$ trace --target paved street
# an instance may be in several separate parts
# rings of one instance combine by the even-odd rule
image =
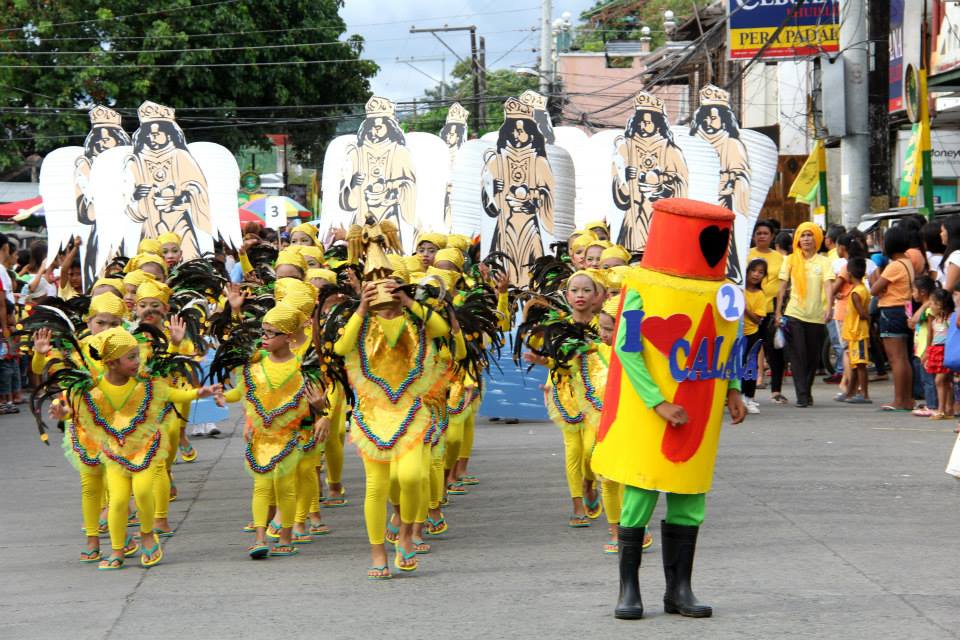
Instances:
[[[611,615],[617,592],[616,560],[601,553],[606,530],[602,520],[586,531],[568,529],[561,437],[551,424],[479,424],[472,468],[483,483],[466,496],[454,497],[446,512],[451,526],[415,574],[379,584],[366,581],[367,547],[362,522],[362,473],[352,448],[347,461],[348,508],[323,510],[334,534],[302,549],[300,557],[251,562],[244,553],[250,537],[239,530],[249,518],[250,481],[242,466],[240,429],[234,420],[219,439],[196,440],[200,460],[174,469],[180,494],[170,513],[178,535],[167,542],[165,562],[146,572],[133,561],[122,572],[100,573],[76,560],[81,544],[78,478],[56,446],[42,447],[27,414],[0,417],[0,507],[7,516],[0,523],[0,638],[117,638],[362,637],[539,638],[780,638],[956,638],[960,632],[960,584],[957,579],[960,484],[942,472],[953,440],[952,423],[931,421],[830,402],[831,387],[818,386],[817,407],[802,410],[763,403],[763,413],[725,432],[693,578],[698,596],[716,607],[713,620],[691,620],[662,614],[659,539],[645,558],[640,578],[650,618],[634,622],[615,621]],[[889,398],[892,390],[876,386],[876,397]]]

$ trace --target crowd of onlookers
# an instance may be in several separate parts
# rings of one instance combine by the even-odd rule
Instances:
[[[812,386],[817,372],[831,364],[834,371],[823,381],[838,384],[837,401],[858,404],[870,403],[869,382],[893,377],[893,398],[881,405],[881,410],[912,412],[915,416],[943,419],[953,418],[954,392],[952,351],[960,352],[960,337],[954,345],[956,299],[960,282],[960,216],[931,221],[921,216],[908,216],[869,234],[832,224],[824,231],[814,223],[803,223],[791,232],[781,230],[776,220],[757,221],[747,267],[745,332],[749,344],[762,339],[759,388],[769,387],[772,403],[788,404],[782,388],[785,370],[792,374],[796,407],[813,406]],[[744,385],[749,411],[759,412],[754,385]]]

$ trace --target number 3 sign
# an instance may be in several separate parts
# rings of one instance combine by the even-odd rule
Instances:
[[[283,197],[267,196],[265,208],[265,222],[267,227],[272,229],[279,230],[285,226],[286,222],[286,209]]]

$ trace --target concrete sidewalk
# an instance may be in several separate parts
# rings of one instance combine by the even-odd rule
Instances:
[[[663,614],[659,528],[640,575],[649,619],[631,622],[613,620],[612,609],[617,595],[616,558],[604,556],[605,520],[585,530],[570,530],[560,433],[551,424],[478,425],[472,470],[482,481],[465,496],[454,496],[445,512],[452,529],[439,539],[416,573],[377,583],[367,581],[368,548],[362,521],[362,468],[349,444],[345,479],[350,505],[322,512],[334,533],[302,548],[300,557],[250,561],[244,552],[252,536],[239,530],[249,519],[250,480],[244,470],[238,413],[218,439],[198,439],[199,461],[174,467],[180,498],[170,506],[177,535],[166,542],[164,563],[146,572],[132,561],[124,571],[104,573],[76,561],[83,544],[77,474],[62,457],[55,432],[51,448],[40,445],[28,414],[0,417],[0,507],[6,515],[0,523],[0,638],[402,638],[442,636],[452,638],[782,638],[955,639],[960,631],[960,544],[960,484],[942,472],[954,439],[952,424],[830,402],[831,387],[818,387],[817,406],[804,410],[766,405],[743,425],[725,431],[694,574],[697,595],[715,607],[714,619],[692,620]]]

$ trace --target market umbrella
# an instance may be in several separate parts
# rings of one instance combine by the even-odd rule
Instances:
[[[34,215],[43,215],[42,197],[37,197],[19,201],[0,204],[0,218],[17,218],[18,221]]]
[[[305,213],[309,216],[311,214],[310,210],[291,198],[284,196],[270,196],[250,201],[240,210],[246,210],[254,213],[262,219],[266,217],[266,208],[269,203],[275,203],[279,200],[285,208],[286,218],[305,217],[301,214]]]
[[[239,220],[241,224],[252,222],[258,223],[262,225],[264,221],[262,217],[259,216],[254,212],[244,208],[239,208]]]

